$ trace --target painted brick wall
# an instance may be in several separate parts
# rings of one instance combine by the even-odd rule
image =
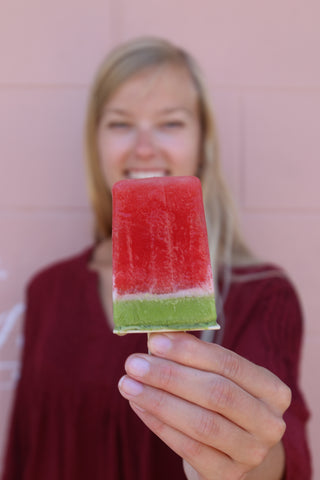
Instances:
[[[83,121],[88,90],[93,73],[105,52],[117,42],[142,34],[156,34],[168,37],[189,49],[199,60],[207,77],[215,109],[226,176],[237,201],[247,240],[259,254],[285,266],[300,291],[306,318],[304,356],[302,368],[302,381],[313,415],[310,430],[313,453],[320,439],[320,384],[314,376],[314,367],[319,361],[320,339],[320,298],[318,291],[320,240],[320,195],[318,185],[320,173],[320,130],[318,116],[320,109],[319,17],[320,5],[317,0],[270,0],[266,2],[227,0],[134,0],[58,0],[54,2],[3,0],[0,21],[0,307],[0,448],[2,452],[21,346],[21,323],[24,287],[29,277],[47,263],[77,251],[91,242],[91,218],[86,196],[82,146]],[[314,454],[314,478],[320,478],[320,459]]]

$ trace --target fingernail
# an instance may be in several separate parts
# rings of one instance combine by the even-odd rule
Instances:
[[[140,357],[132,357],[134,358],[129,358],[126,363],[126,369],[128,373],[135,376],[142,377],[148,373],[150,369],[150,366],[148,362],[144,359]]]
[[[149,348],[153,353],[164,354],[171,348],[172,344],[171,340],[165,335],[164,335],[155,334],[150,336],[149,343]]]
[[[120,379],[119,384],[119,391],[129,396],[136,396],[142,393],[143,389],[143,386],[139,383],[132,379],[126,376],[124,376]]]

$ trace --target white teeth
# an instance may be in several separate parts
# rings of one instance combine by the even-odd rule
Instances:
[[[134,179],[148,178],[155,177],[159,177],[167,175],[165,171],[129,171],[127,175],[129,178]]]

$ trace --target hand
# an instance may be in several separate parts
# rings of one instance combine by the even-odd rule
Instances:
[[[291,390],[269,371],[252,363],[236,354],[217,345],[204,342],[189,334],[180,333],[151,334],[148,346],[152,355],[136,354],[129,357],[125,366],[127,374],[119,381],[119,388],[122,395],[129,400],[131,406],[140,419],[173,450],[184,459],[185,472],[189,480],[239,480],[245,478],[247,473],[263,463],[268,454],[280,441],[285,430],[285,423],[281,417],[291,402]]]

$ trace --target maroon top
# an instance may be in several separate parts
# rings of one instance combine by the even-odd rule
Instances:
[[[98,294],[98,275],[87,268],[91,249],[74,258],[61,262],[38,274],[28,287],[23,365],[14,406],[3,480],[142,480],[185,479],[181,459],[150,431],[131,410],[129,404],[118,392],[117,384],[124,371],[124,361],[132,352],[146,352],[146,334],[135,334],[118,337],[109,328]],[[232,283],[225,304],[225,330],[222,344],[256,363],[264,366],[272,371],[291,387],[293,394],[292,404],[285,416],[287,428],[283,441],[286,453],[286,479],[298,480],[311,478],[309,453],[305,433],[308,412],[297,385],[298,369],[302,330],[301,310],[295,293],[289,281],[283,276],[263,276],[265,278]],[[236,269],[236,273],[248,273],[267,272],[271,266]]]

